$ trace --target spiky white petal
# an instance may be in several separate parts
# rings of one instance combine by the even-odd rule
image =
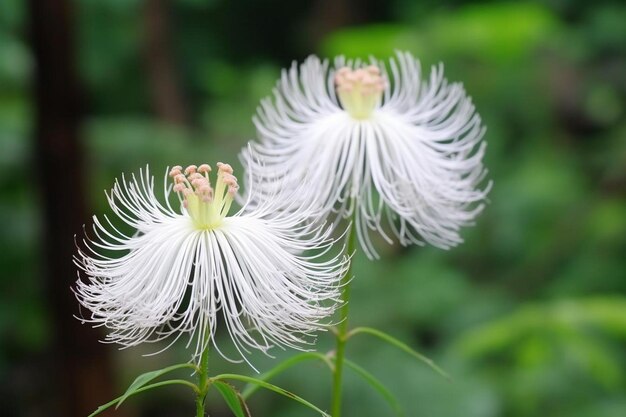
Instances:
[[[272,97],[262,101],[255,120],[260,142],[253,142],[242,154],[243,165],[252,172],[251,180],[258,201],[266,195],[307,185],[309,192],[300,194],[300,205],[318,208],[320,217],[348,218],[354,213],[360,245],[370,257],[377,257],[369,235],[373,230],[392,243],[391,234],[403,245],[428,243],[445,249],[461,243],[460,228],[471,223],[482,208],[489,186],[479,188],[486,174],[482,161],[485,150],[484,131],[480,118],[461,84],[446,82],[441,65],[433,69],[428,80],[422,80],[419,63],[408,53],[400,53],[387,64],[371,60],[384,80],[372,79],[358,61],[347,61],[342,57],[336,58],[334,67],[312,55],[300,67],[295,64],[283,72]],[[379,88],[365,91],[364,82]],[[381,90],[379,99],[370,96]],[[335,78],[340,91],[338,96],[334,82]],[[359,76],[367,81],[353,81]]]
[[[193,345],[195,359],[201,353],[207,340],[216,341],[215,335],[220,315],[237,350],[244,360],[252,348],[266,352],[273,345],[301,348],[312,341],[313,333],[324,326],[321,321],[332,314],[336,306],[340,280],[347,268],[348,259],[336,256],[319,257],[332,245],[328,230],[311,230],[303,225],[302,215],[296,212],[283,212],[268,220],[267,213],[275,211],[271,199],[252,211],[242,212],[224,218],[218,227],[200,228],[186,209],[182,208],[182,215],[169,205],[167,181],[165,185],[166,203],[161,204],[154,194],[154,180],[146,169],[137,177],[116,182],[107,199],[115,215],[137,231],[134,235],[125,235],[105,216],[103,221],[94,216],[94,238],[84,240],[84,250],[79,250],[76,263],[88,279],[77,281],[76,292],[78,301],[92,313],[84,320],[108,328],[106,340],[127,347],[148,341],[175,340],[182,336],[188,336],[188,346]]]

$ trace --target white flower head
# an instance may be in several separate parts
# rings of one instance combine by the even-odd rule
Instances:
[[[461,243],[460,228],[471,223],[479,212],[489,187],[479,188],[486,174],[482,161],[485,150],[481,120],[461,84],[446,82],[441,65],[433,69],[429,79],[422,79],[419,62],[408,53],[398,53],[387,65],[373,59],[367,64],[338,57],[333,68],[328,62],[311,55],[300,67],[296,63],[288,70],[284,70],[272,97],[262,100],[255,120],[260,140],[243,151],[242,162],[253,174],[251,180],[259,201],[279,188],[289,190],[305,182],[311,191],[301,196],[300,203],[308,207],[317,206],[320,217],[348,218],[354,214],[360,244],[370,258],[377,257],[370,238],[371,231],[378,233],[391,243],[393,235],[403,245],[428,243],[445,249]]]
[[[154,195],[154,181],[147,169],[127,182],[123,175],[107,196],[113,212],[124,222],[137,231],[133,236],[125,235],[105,215],[104,222],[93,216],[95,237],[84,241],[85,249],[78,252],[75,262],[89,280],[77,280],[76,297],[92,314],[84,320],[109,329],[105,341],[118,343],[125,347],[133,346],[145,341],[155,341],[187,335],[196,360],[210,339],[215,346],[215,333],[220,317],[242,359],[254,348],[266,352],[272,345],[299,348],[312,342],[315,331],[326,326],[321,322],[335,311],[339,292],[339,282],[347,269],[348,259],[334,255],[323,256],[330,247],[329,231],[303,226],[303,215],[296,211],[267,215],[275,211],[272,198],[250,210],[227,216],[238,186],[230,165],[219,163],[215,188],[211,186],[209,165],[174,167],[169,173],[181,204],[181,214],[170,206],[167,175],[164,184],[166,197],[163,205]]]

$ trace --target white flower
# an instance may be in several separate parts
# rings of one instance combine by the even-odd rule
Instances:
[[[317,206],[322,219],[335,214],[335,219],[351,217],[354,212],[359,241],[369,257],[376,257],[369,233],[374,230],[391,243],[393,234],[402,245],[428,243],[446,249],[461,242],[459,227],[470,224],[483,207],[481,203],[488,190],[478,188],[487,171],[481,166],[486,144],[481,140],[484,133],[480,118],[460,83],[450,84],[444,79],[442,65],[433,69],[429,79],[422,80],[419,63],[408,53],[398,53],[396,59],[389,60],[388,67],[374,60],[368,65],[336,57],[334,68],[313,56],[298,67],[295,63],[289,70],[285,70],[274,91],[274,97],[262,101],[255,119],[260,142],[251,144],[242,154],[244,164],[254,175],[250,177],[259,200],[281,188],[288,190],[306,183],[311,190],[300,198],[300,204],[310,207]]]
[[[112,210],[120,219],[137,231],[133,236],[124,235],[105,215],[104,222],[94,216],[95,238],[84,242],[87,249],[79,251],[75,261],[89,280],[77,280],[76,295],[81,304],[92,312],[89,322],[105,326],[109,331],[105,341],[116,342],[127,348],[145,341],[156,341],[185,334],[194,346],[194,360],[203,351],[209,338],[215,344],[215,334],[220,315],[242,359],[253,348],[266,352],[272,345],[299,348],[312,341],[313,332],[325,326],[319,322],[333,313],[340,288],[339,283],[347,268],[348,259],[324,255],[331,245],[328,230],[312,233],[303,225],[303,217],[297,212],[268,215],[276,211],[271,200],[244,214],[243,210],[229,217],[228,212],[238,187],[230,165],[219,163],[215,190],[211,186],[208,165],[173,168],[170,172],[175,184],[173,188],[180,198],[182,215],[173,209],[168,200],[169,192],[167,176],[164,184],[166,197],[163,206],[154,195],[154,181],[147,169],[127,182],[123,176],[107,196]]]

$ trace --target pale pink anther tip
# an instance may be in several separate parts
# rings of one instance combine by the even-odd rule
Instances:
[[[208,193],[212,190],[209,184],[208,183],[204,183],[197,189],[201,192],[204,193]]]
[[[211,168],[210,165],[206,164],[203,164],[198,167],[198,172],[203,173],[211,172]]]
[[[233,172],[231,165],[225,163],[219,162],[217,164],[219,172],[225,172],[229,174],[232,174]]]
[[[223,180],[227,185],[231,185],[235,184],[236,185],[238,180],[237,179],[234,175],[227,173],[226,172],[223,176]]]
[[[187,175],[195,173],[197,170],[197,166],[195,165],[190,165],[186,167],[184,171],[185,175]]]
[[[343,68],[338,69],[335,75],[334,80],[335,78],[335,83],[339,84],[344,82],[345,80],[346,75],[350,73],[351,69],[347,67],[341,67]]]
[[[191,181],[192,186],[199,188],[203,186],[204,184],[205,183],[201,180],[203,179],[195,178]]]
[[[344,78],[346,82],[357,82],[359,79],[359,77],[355,71],[354,71],[347,73]]]
[[[174,177],[182,173],[182,168],[178,166],[176,166],[172,168],[169,173],[169,176],[173,178]]]
[[[367,74],[363,76],[361,81],[363,85],[372,85],[376,83],[377,82],[377,78],[374,77],[369,74]]]

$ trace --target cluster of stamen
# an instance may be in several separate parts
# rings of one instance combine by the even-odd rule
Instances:
[[[189,165],[184,169],[180,166],[176,166],[171,169],[169,174],[174,182],[173,190],[178,194],[182,204],[191,218],[195,226],[200,229],[211,229],[220,225],[228,212],[238,188],[237,180],[230,165],[219,162],[217,164],[218,170],[215,189],[212,188],[209,175],[212,170],[208,164],[197,165]]]
[[[381,74],[381,70],[376,66],[372,65],[365,68],[352,69],[348,67],[342,67],[336,72],[335,79],[336,90],[343,108],[354,118],[360,120],[369,118],[373,111],[379,103],[382,98],[382,94],[387,85],[385,79]]]

